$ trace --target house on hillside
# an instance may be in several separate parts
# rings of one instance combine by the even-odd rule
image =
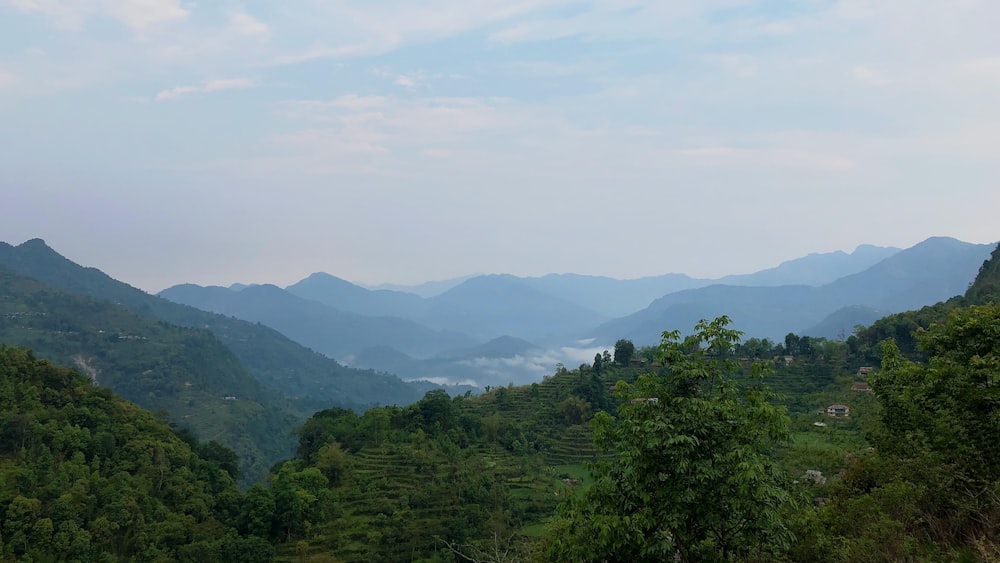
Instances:
[[[864,382],[854,382],[851,387],[851,391],[858,392],[870,392],[872,391],[868,383]]]
[[[794,356],[788,355],[784,355],[786,356],[783,356],[784,365],[789,366],[787,365],[792,365],[794,360]]]
[[[807,470],[801,480],[803,482],[810,482],[815,485],[821,485],[826,484],[827,480],[825,476],[823,476],[822,472],[818,470],[811,469]]]
[[[869,366],[859,367],[858,374],[860,376],[865,377],[874,371],[874,368]]]
[[[839,404],[835,404],[827,407],[826,414],[832,417],[849,417],[849,407],[846,405]]]

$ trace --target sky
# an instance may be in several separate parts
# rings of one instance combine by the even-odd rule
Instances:
[[[756,271],[811,252],[849,251],[860,244],[907,247],[938,234],[980,244],[999,240],[1000,190],[1000,3],[993,0],[656,0],[368,0],[364,1],[0,0],[0,240],[13,244],[40,237],[68,258],[153,293],[174,284],[291,283],[320,270],[360,283],[413,283],[477,273],[528,275],[569,272],[627,278],[676,272],[704,278]]]

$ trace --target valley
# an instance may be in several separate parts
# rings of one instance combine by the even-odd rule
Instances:
[[[729,329],[726,316],[696,330],[721,330],[724,342],[703,335],[703,350],[667,329],[659,346],[620,338],[604,347],[578,348],[584,359],[575,367],[559,362],[538,378],[514,383],[515,358],[541,357],[551,352],[525,338],[505,335],[480,344],[469,335],[462,345],[422,358],[407,356],[386,345],[373,359],[390,358],[401,371],[420,366],[423,381],[403,382],[388,369],[361,371],[320,355],[260,319],[219,316],[236,312],[242,299],[274,300],[256,311],[288,312],[286,330],[312,306],[319,326],[341,322],[347,335],[358,318],[393,319],[339,310],[274,287],[201,288],[184,286],[166,295],[208,296],[205,312],[148,295],[67,260],[37,241],[0,251],[0,336],[9,365],[5,377],[8,429],[0,469],[35,468],[36,480],[9,481],[0,490],[10,511],[29,510],[23,524],[5,523],[4,555],[110,553],[120,558],[146,556],[140,543],[113,543],[98,530],[99,511],[72,526],[54,511],[57,492],[41,492],[48,471],[73,472],[70,461],[103,467],[100,455],[83,441],[80,455],[60,436],[77,428],[89,437],[102,430],[92,422],[46,422],[56,411],[41,411],[55,395],[107,388],[151,412],[159,438],[186,443],[184,453],[227,468],[227,480],[243,492],[226,493],[229,506],[213,508],[220,535],[186,531],[187,540],[157,539],[154,544],[170,560],[189,560],[197,552],[213,561],[239,545],[247,546],[239,561],[403,560],[448,561],[503,548],[514,560],[556,560],[610,548],[586,528],[606,517],[594,513],[611,483],[606,478],[647,447],[638,443],[632,453],[601,437],[632,420],[651,422],[680,410],[684,396],[670,386],[686,364],[712,366],[723,388],[756,394],[758,372],[764,373],[779,440],[761,450],[765,463],[773,464],[776,488],[799,499],[785,506],[813,523],[832,518],[826,503],[807,510],[813,499],[833,497],[845,503],[864,493],[849,488],[859,463],[884,472],[866,457],[874,446],[894,451],[882,433],[880,397],[898,385],[878,374],[901,370],[883,354],[904,354],[918,363],[952,348],[917,348],[913,339],[954,313],[969,315],[969,323],[994,322],[988,303],[995,299],[997,252],[982,264],[964,294],[855,327],[846,339],[791,332],[777,338]],[[953,287],[931,271],[961,271],[982,249],[948,240],[936,240],[894,254],[861,272],[891,272],[898,285],[883,283],[867,294],[879,299],[852,306],[901,307],[925,285],[943,292]],[[763,299],[762,309],[795,294],[858,295],[843,288],[872,286],[856,273],[822,286],[707,286],[664,296],[649,309],[664,311],[663,302],[698,303],[685,295],[701,291],[746,294],[781,291],[787,297]],[[798,541],[771,545],[775,557],[812,560],[819,555],[801,521],[783,520],[780,528]],[[272,369],[284,360],[259,354],[280,349],[299,366],[326,365],[327,374]],[[80,372],[57,368],[60,377],[31,375],[36,364],[31,353]],[[942,553],[961,544],[942,536],[923,546],[921,553]],[[841,536],[844,558],[868,540],[831,528]],[[10,377],[34,377],[40,404]],[[209,321],[197,329],[163,322],[169,316]],[[480,386],[487,359],[493,359],[498,378]],[[519,290],[511,294],[537,306],[539,293]],[[884,337],[896,337],[900,352],[885,352]],[[920,532],[908,521],[901,521],[900,537]],[[130,437],[112,439],[116,447],[135,448]],[[172,462],[162,466],[160,480],[179,467]],[[80,398],[63,398],[61,404],[81,409]],[[154,446],[149,470],[155,475],[159,446]],[[141,519],[151,525],[161,518],[145,512]],[[246,347],[249,337],[261,340],[263,348]],[[925,266],[907,275],[908,260]],[[892,287],[908,287],[907,297],[893,293]],[[845,302],[827,297],[829,308]],[[715,388],[705,380],[699,393]],[[170,509],[191,515],[189,506]],[[499,326],[511,327],[512,313]]]

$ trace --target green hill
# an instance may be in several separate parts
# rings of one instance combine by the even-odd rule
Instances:
[[[82,374],[38,359],[28,350],[0,346],[0,561],[270,561],[274,549],[261,538],[240,537],[236,530],[241,508],[241,496],[232,477],[234,454],[215,444],[182,439],[150,413],[113,395],[108,389],[95,386]]]
[[[118,305],[58,290],[0,267],[0,342],[29,347],[38,354],[64,366],[75,367],[90,377],[93,383],[109,388],[129,400],[152,411],[166,411],[173,422],[192,429],[200,438],[218,440],[238,453],[244,475],[251,481],[259,479],[267,468],[290,453],[291,432],[304,416],[292,410],[278,392],[266,388],[249,374],[236,357],[208,331],[178,327],[142,317]]]
[[[113,279],[99,270],[80,266],[60,255],[38,238],[16,246],[0,242],[0,263],[21,274],[66,291],[112,301],[145,317],[181,326],[207,330],[233,352],[254,377],[266,385],[302,401],[302,410],[316,410],[333,405],[361,407],[382,404],[407,404],[420,398],[419,390],[396,377],[367,370],[351,369],[302,346],[268,327],[184,306],[148,294],[138,289]]]
[[[965,299],[968,304],[977,305],[1000,302],[1000,243],[991,254],[990,258],[983,263],[976,278],[965,294]]]
[[[372,408],[362,416],[344,409],[330,409],[315,414],[300,430],[297,458],[277,468],[270,489],[256,489],[250,494],[278,499],[281,494],[311,499],[293,521],[273,513],[272,539],[280,544],[278,554],[289,559],[298,554],[331,555],[340,561],[454,560],[445,544],[487,546],[490,537],[519,538],[536,535],[562,496],[589,485],[584,463],[599,457],[587,421],[598,408],[611,408],[609,385],[619,379],[635,379],[639,368],[607,368],[602,372],[564,370],[533,385],[490,389],[485,395],[452,397],[437,389],[409,407]]]

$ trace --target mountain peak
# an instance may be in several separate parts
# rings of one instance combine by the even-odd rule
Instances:
[[[51,249],[43,239],[39,238],[32,238],[22,243],[19,247],[30,248],[44,247],[45,248]]]
[[[328,273],[319,271],[321,272],[315,272],[306,277],[303,281],[311,280],[314,281],[346,281],[346,280]]]

